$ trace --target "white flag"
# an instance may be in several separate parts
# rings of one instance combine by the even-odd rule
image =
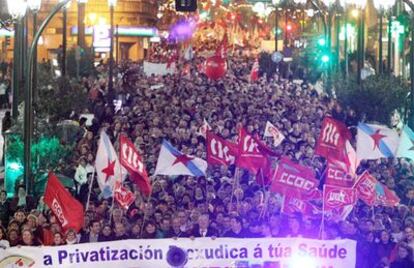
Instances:
[[[394,157],[396,153],[399,142],[399,137],[397,132],[384,126],[371,124],[360,123],[358,124],[357,141],[357,159],[361,160],[366,159],[374,159]]]
[[[109,138],[103,130],[100,135],[100,139],[95,162],[95,166],[96,170],[98,183],[101,190],[104,198],[112,197],[116,180],[122,180],[121,176],[122,172],[122,168],[119,161],[117,154]]]
[[[414,132],[408,126],[404,126],[403,130],[402,131],[399,145],[397,153],[397,157],[401,157],[406,158],[413,160],[414,160]]]
[[[165,175],[170,176],[187,175],[197,177],[206,176],[207,163],[205,160],[192,156],[184,154],[170,144],[168,141],[164,140],[162,144],[155,171],[153,175]]]
[[[266,124],[265,132],[264,133],[264,137],[272,137],[273,139],[273,144],[275,147],[279,145],[285,138],[284,136],[271,122],[267,121]]]

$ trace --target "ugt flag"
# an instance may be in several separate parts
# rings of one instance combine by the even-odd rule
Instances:
[[[50,208],[60,223],[64,230],[73,229],[78,231],[82,228],[84,221],[84,210],[82,204],[72,196],[69,192],[61,183],[55,175],[50,171],[48,177],[48,182],[46,188],[44,196],[44,201],[46,205]]]
[[[358,124],[357,139],[357,157],[359,160],[368,159],[374,159],[394,157],[398,146],[399,141],[399,137],[397,132],[384,126],[371,124],[360,123]]]
[[[141,156],[139,154],[134,145],[128,138],[121,134],[120,139],[120,160],[122,165],[127,169],[130,174],[130,179],[136,184],[143,195],[149,196],[151,192],[151,184]]]
[[[376,178],[369,174],[366,170],[358,179],[355,185],[355,187],[357,190],[359,198],[363,201],[369,206],[374,206],[376,202],[376,192],[375,188],[378,182]]]
[[[346,151],[346,147],[345,145],[347,140],[350,140],[351,136],[349,131],[345,125],[341,122],[329,117],[325,117],[322,124],[321,130],[316,146],[315,150],[315,154],[322,156],[330,160],[345,162],[347,161]]]
[[[413,160],[414,160],[414,132],[408,126],[404,126],[403,130],[402,131],[398,148],[396,157],[400,157],[407,158]]]
[[[127,210],[132,203],[134,202],[136,197],[134,193],[133,193],[128,189],[122,185],[120,181],[116,181],[115,184],[114,195],[115,199],[120,205],[123,209]]]
[[[331,185],[326,185],[325,183],[323,193],[324,201],[323,199],[324,204],[324,208],[325,210],[329,210],[344,207],[355,204],[357,200],[357,193],[355,189],[354,188],[342,187]]]
[[[103,130],[100,134],[100,139],[95,162],[95,166],[98,180],[98,184],[102,192],[104,198],[112,197],[115,184],[115,181],[119,180],[122,181],[121,174],[122,176],[122,168],[120,163],[116,152],[109,138]]]
[[[206,171],[207,167],[207,162],[200,158],[184,154],[171,145],[167,140],[163,140],[154,175],[165,175],[170,176],[187,175],[197,177],[205,176]]]

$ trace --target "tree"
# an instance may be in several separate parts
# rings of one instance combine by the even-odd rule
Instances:
[[[39,78],[40,87],[39,92],[39,98],[36,104],[36,116],[39,118],[49,119],[49,122],[55,123],[68,118],[72,111],[79,113],[87,107],[88,96],[86,90],[76,80],[70,80],[66,77],[60,77],[60,78],[49,80],[47,78],[43,81],[47,81],[47,85],[41,82],[43,78]],[[43,76],[48,74],[42,73],[39,77]]]
[[[90,75],[95,75],[96,71],[94,65],[94,56],[91,51],[91,49],[82,49],[81,52],[81,58],[79,62],[79,76],[82,77],[86,77]],[[68,51],[67,56],[67,72],[69,77],[77,77],[77,63],[75,55],[76,55],[76,49],[72,49]]]
[[[340,103],[353,109],[361,118],[365,117],[367,121],[374,121],[385,124],[389,123],[390,116],[395,109],[401,111],[405,109],[405,103],[409,89],[408,85],[402,80],[393,76],[377,75],[371,76],[364,80],[361,88],[357,85],[356,78],[343,79],[342,75],[338,75],[334,80],[334,85],[337,97]]]

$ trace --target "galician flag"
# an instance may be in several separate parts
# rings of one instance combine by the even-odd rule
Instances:
[[[413,160],[414,160],[414,132],[408,126],[404,126],[404,127],[401,134],[399,146],[397,152],[397,157],[401,157],[406,158]]]
[[[103,197],[106,198],[113,196],[114,187],[117,180],[122,181],[121,174],[122,174],[121,167],[117,154],[113,147],[112,143],[106,133],[103,130],[100,134],[99,144],[96,157],[95,166],[97,174],[97,178],[99,186],[102,192]]]
[[[196,177],[205,176],[206,171],[207,167],[207,163],[205,160],[192,156],[184,154],[171,145],[167,140],[163,140],[154,175],[165,175],[170,176],[187,175]]]
[[[361,160],[366,159],[374,159],[394,157],[396,153],[399,141],[399,137],[397,132],[384,126],[371,124],[360,123],[358,124],[357,141],[357,159]]]

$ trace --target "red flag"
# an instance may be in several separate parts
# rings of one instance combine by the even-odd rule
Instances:
[[[399,204],[400,200],[399,198],[394,191],[391,190],[387,187],[381,183],[378,183],[377,188],[376,186],[377,200],[376,204],[379,205],[390,207],[393,207]]]
[[[115,184],[115,191],[114,193],[115,199],[121,206],[123,208],[127,210],[132,203],[134,202],[136,197],[135,196],[131,191],[123,186],[122,185],[119,181],[116,181]]]
[[[326,185],[325,183],[324,188],[324,194],[323,192],[324,201],[323,199],[324,205],[324,210],[329,210],[355,204],[357,200],[357,193],[355,189],[353,188],[340,187],[331,185]]]
[[[328,162],[326,169],[325,184],[334,186],[347,187],[351,188],[354,184],[354,177],[346,172],[345,170],[337,165],[333,164],[335,163]]]
[[[228,40],[228,38],[227,33],[225,33],[221,42],[217,48],[215,54],[215,56],[222,57],[220,58],[227,59]]]
[[[270,185],[271,181],[272,183],[272,178],[275,171],[276,170],[272,167],[272,163],[270,159],[268,157],[267,162],[267,164],[262,168],[259,170],[256,176],[256,182],[260,185],[265,186]]]
[[[82,228],[84,221],[84,209],[81,203],[73,197],[70,193],[61,183],[55,175],[50,171],[48,177],[48,182],[46,188],[44,196],[44,201],[46,205],[50,208],[59,221],[61,225],[64,230],[73,229],[78,231]]]
[[[207,144],[206,142],[207,150],[207,160],[208,164],[215,165],[223,165],[228,166],[234,163],[236,158],[238,149],[237,144],[235,144],[222,138],[210,131],[207,131]]]
[[[167,59],[167,64],[166,68],[169,69],[171,67],[172,63],[176,62],[179,58],[179,54],[177,49],[172,52],[170,52],[169,57]]]
[[[376,202],[376,187],[378,183],[377,179],[371,175],[366,171],[358,178],[355,187],[358,193],[359,198],[365,202],[368,206],[374,206]]]
[[[250,81],[253,82],[258,80],[259,76],[259,64],[258,59],[256,59],[252,67],[252,69],[250,75]]]
[[[143,162],[142,158],[139,154],[134,145],[126,136],[120,135],[120,161],[123,166],[127,169],[130,174],[131,180],[136,183],[143,195],[149,196],[151,192],[151,187],[149,178]]]
[[[293,162],[286,157],[282,157],[275,174],[273,182],[272,181],[271,191],[280,193],[284,194],[288,192],[294,192],[303,195],[311,195],[311,193],[317,192],[319,181],[315,179],[315,175],[313,170],[307,167],[302,166]]]
[[[239,132],[238,155],[236,161],[236,165],[239,167],[244,168],[252,172],[253,174],[257,174],[258,170],[268,164],[267,158],[262,152],[259,148],[258,144],[254,137],[248,134],[244,128],[241,128]]]
[[[321,130],[316,146],[315,150],[315,154],[325,157],[326,159],[339,161],[345,163],[349,165],[347,156],[345,142],[351,138],[350,132],[345,125],[341,122],[333,119],[329,117],[325,117],[322,124]]]

